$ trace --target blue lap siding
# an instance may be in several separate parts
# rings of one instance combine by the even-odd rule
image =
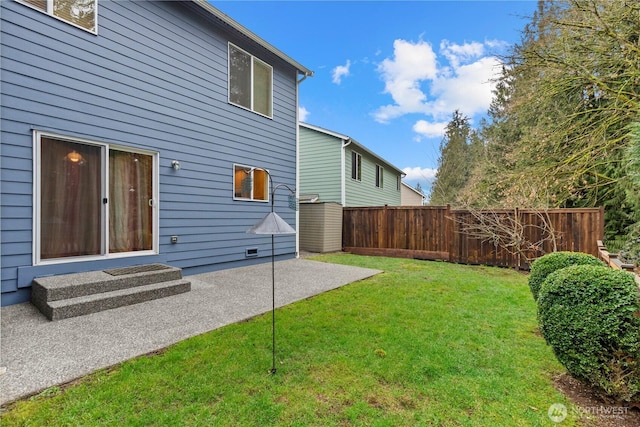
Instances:
[[[0,150],[0,218],[2,306],[27,301],[33,277],[155,262],[161,262],[182,268],[189,274],[271,260],[271,237],[246,234],[246,230],[270,211],[270,203],[233,200],[233,164],[243,164],[270,170],[275,182],[296,186],[297,94],[299,69],[220,21],[194,2],[162,1],[99,1],[97,36],[15,1],[1,1]],[[154,255],[125,257],[47,265],[33,265],[34,179],[34,130],[159,153],[159,252]],[[273,67],[273,118],[268,118],[228,103],[228,46],[229,41]],[[296,236],[276,236],[276,255],[284,258],[296,256]],[[296,213],[288,208],[286,194],[276,195],[276,211],[296,229]],[[258,257],[246,258],[247,247],[258,247]],[[171,169],[172,159],[180,162],[181,170]],[[178,235],[178,244],[171,244],[171,235]]]

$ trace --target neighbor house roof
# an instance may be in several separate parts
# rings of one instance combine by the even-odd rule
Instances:
[[[401,184],[408,189],[412,191],[418,195],[424,198],[425,197],[426,197],[423,193],[412,187],[408,184],[403,181]]]
[[[345,135],[325,129],[324,128],[306,123],[300,122],[299,125],[308,129],[314,130],[334,137],[345,141],[355,146],[359,149],[376,159],[393,169],[398,173],[402,175],[406,175],[402,170],[390,163],[386,160],[349,136]]]
[[[230,27],[243,35],[294,67],[302,74],[306,76],[313,76],[314,72],[310,70],[291,58],[287,55],[267,42],[263,39],[234,20],[224,13],[213,6],[207,0],[192,0],[193,2],[201,7],[210,14]]]

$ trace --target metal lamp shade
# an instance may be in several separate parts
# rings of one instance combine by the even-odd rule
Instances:
[[[294,229],[278,215],[274,212],[271,212],[246,232],[250,234],[268,234],[272,235],[281,234],[295,234],[296,230]]]

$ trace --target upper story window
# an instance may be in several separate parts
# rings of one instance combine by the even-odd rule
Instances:
[[[229,46],[229,102],[271,118],[273,116],[272,109],[273,71],[271,66],[244,51],[230,43]]]
[[[64,21],[89,31],[93,33],[97,33],[97,0],[17,0],[34,8]]]
[[[234,178],[233,176],[234,199],[241,200],[268,201],[269,199],[268,188],[269,190],[267,170],[243,165],[234,165]]]
[[[359,181],[361,181],[362,171],[362,159],[360,154],[354,151],[352,151],[352,179]]]
[[[380,165],[376,165],[375,182],[375,186],[379,188],[383,188],[383,182],[384,170]]]

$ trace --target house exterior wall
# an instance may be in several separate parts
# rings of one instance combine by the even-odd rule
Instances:
[[[402,183],[401,188],[401,206],[423,206],[424,197],[404,183]]]
[[[300,150],[300,194],[319,194],[319,202],[330,202],[343,203],[343,187],[342,180],[344,176],[344,206],[400,206],[401,198],[398,183],[401,176],[401,172],[348,137],[341,139],[340,135],[329,131],[318,130],[301,125],[299,130]],[[362,173],[360,181],[352,179],[352,150],[362,155]],[[383,167],[383,188],[376,187],[376,165]],[[344,152],[344,170],[342,164],[342,158]]]
[[[374,206],[381,206],[385,205],[394,206],[399,206],[401,202],[400,191],[397,186],[400,174],[395,172],[389,165],[379,159],[372,156],[369,153],[352,144],[346,147],[346,160],[345,166],[346,178],[345,182],[346,194],[346,202],[345,207]],[[351,154],[352,150],[362,155],[361,180],[359,181],[352,179],[352,165]],[[382,166],[383,170],[383,184],[382,188],[376,187],[376,165]]]
[[[308,194],[318,194],[320,201],[342,203],[341,170],[341,149],[342,141],[338,138],[315,130],[300,126],[299,143],[300,157],[299,161],[300,187],[299,193],[303,195]]]
[[[99,1],[97,36],[14,1],[1,1],[0,5],[1,27],[1,133],[0,174],[1,274],[2,306],[28,300],[33,277],[163,261],[190,274],[270,260],[270,237],[245,234],[246,230],[270,211],[270,203],[233,200],[233,164],[243,164],[270,170],[275,182],[296,186],[297,70],[265,49],[228,29],[191,2],[143,1]],[[36,130],[159,153],[159,198],[154,207],[159,210],[159,250],[157,254],[33,266],[34,180],[34,134]],[[268,118],[229,104],[227,92],[228,45],[230,41],[273,67],[273,118]],[[296,249],[295,236],[277,236],[275,252],[280,257],[294,257]],[[276,197],[276,210],[290,224],[296,227],[296,213],[288,208],[287,197]],[[258,248],[257,258],[247,258],[245,248]],[[180,171],[170,168],[173,159],[182,163]],[[178,243],[172,244],[169,237],[178,235]]]

